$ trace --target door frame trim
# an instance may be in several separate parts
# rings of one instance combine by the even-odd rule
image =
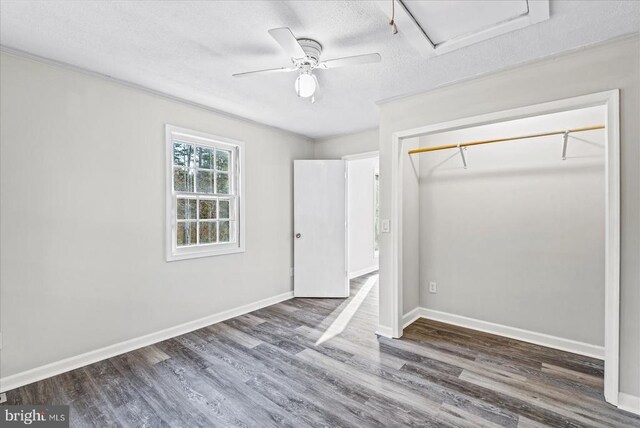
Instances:
[[[357,154],[345,155],[340,159],[347,161],[359,160],[377,157],[379,158],[379,151],[370,151],[368,152],[359,153]]]

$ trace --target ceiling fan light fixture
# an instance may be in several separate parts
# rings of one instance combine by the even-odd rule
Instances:
[[[376,53],[357,55],[321,61],[322,45],[316,40],[304,38],[297,39],[288,27],[270,29],[269,33],[291,59],[291,64],[287,67],[274,68],[233,74],[232,77],[240,77],[287,72],[297,72],[298,76],[295,81],[294,87],[298,97],[310,99],[313,104],[319,91],[319,82],[313,71],[317,69],[324,70],[348,66],[381,62],[380,54]]]
[[[313,96],[316,90],[317,86],[316,79],[312,74],[308,73],[301,73],[298,77],[295,82],[295,88],[296,92],[299,97],[307,98]]]

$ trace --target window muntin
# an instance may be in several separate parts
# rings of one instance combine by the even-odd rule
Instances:
[[[186,196],[181,194],[176,197],[177,208],[176,213],[176,246],[180,247],[209,244],[224,244],[236,242],[235,226],[235,217],[233,213],[234,205],[231,198],[220,198],[205,196]]]
[[[170,161],[170,185],[171,210],[168,214],[171,222],[170,233],[171,250],[167,257],[169,260],[242,251],[240,215],[240,158],[241,143],[231,144],[226,141],[219,141],[213,137],[204,139],[200,133],[189,134],[190,131],[167,127],[167,139]]]
[[[225,195],[234,193],[233,182],[229,177],[232,172],[233,151],[224,149],[202,146],[174,139],[173,146],[173,191],[206,194],[216,194]]]

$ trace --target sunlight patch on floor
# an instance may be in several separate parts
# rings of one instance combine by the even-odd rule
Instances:
[[[343,331],[366,297],[378,280],[378,275],[373,275],[367,280],[354,297],[347,305],[318,340],[314,345],[319,345],[338,335]]]

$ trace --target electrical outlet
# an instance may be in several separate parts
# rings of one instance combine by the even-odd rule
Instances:
[[[437,286],[436,282],[432,281],[430,281],[429,284],[429,293],[437,293]]]
[[[390,220],[388,219],[382,219],[381,224],[381,232],[384,233],[389,233],[390,231]]]

